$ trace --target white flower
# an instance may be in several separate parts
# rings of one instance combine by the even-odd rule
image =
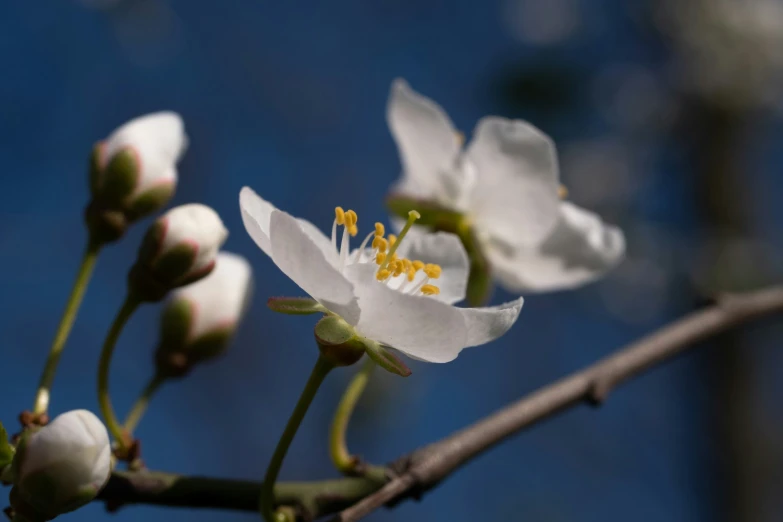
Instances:
[[[200,272],[214,264],[218,252],[227,237],[228,233],[217,213],[208,206],[200,204],[186,204],[171,209],[157,221],[162,224],[163,229],[158,257],[163,257],[176,249],[186,247],[194,252],[192,264],[189,269],[190,274]]]
[[[31,520],[52,518],[60,514],[74,510],[95,498],[110,476],[111,470],[111,449],[108,433],[102,422],[91,412],[84,410],[75,410],[59,415],[49,424],[25,437],[18,451],[14,464],[16,475],[16,484],[11,497],[15,509]]]
[[[464,309],[451,305],[464,297],[468,270],[467,256],[457,236],[443,233],[404,238],[402,232],[397,242],[390,236],[385,238],[382,225],[378,224],[358,249],[350,250],[350,237],[357,234],[356,213],[338,209],[330,239],[310,222],[290,216],[245,187],[240,194],[240,205],[245,228],[257,244],[289,278],[331,312],[341,317],[363,337],[394,348],[414,358],[431,362],[447,362],[453,360],[463,348],[484,344],[504,334],[515,322],[522,306],[522,299],[491,308]],[[342,238],[338,240],[337,229],[344,224]]]
[[[606,225],[594,214],[561,200],[556,151],[551,139],[529,123],[496,117],[486,117],[479,121],[470,144],[463,151],[462,141],[446,113],[436,103],[412,90],[404,80],[396,80],[393,84],[388,107],[388,123],[401,155],[403,174],[394,191],[404,196],[431,201],[462,214],[464,223],[470,226],[496,276],[507,289],[514,291],[543,291],[575,287],[597,278],[621,260],[625,249],[624,237],[619,229]]]
[[[148,230],[142,242],[137,261],[131,271],[129,282],[132,291],[142,300],[155,301],[162,299],[169,290],[194,282],[208,275],[214,268],[217,253],[227,237],[228,233],[217,213],[209,207],[201,204],[187,204],[173,208],[154,222]]]
[[[136,118],[126,123],[114,131],[104,142],[102,153],[103,166],[107,165],[118,152],[128,150],[134,154],[137,164],[137,176],[132,195],[138,195],[154,187],[164,185],[174,185],[177,180],[176,164],[187,147],[187,139],[181,117],[177,113],[167,111],[154,113]]]
[[[217,256],[215,268],[209,275],[198,281],[180,288],[173,292],[168,307],[180,302],[186,302],[191,310],[191,322],[187,341],[193,341],[205,335],[219,331],[233,331],[238,324],[248,304],[251,293],[252,275],[251,267],[245,258],[239,255],[221,251]]]

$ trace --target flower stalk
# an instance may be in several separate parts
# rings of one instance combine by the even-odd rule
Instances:
[[[127,450],[129,444],[127,434],[118,420],[112,405],[109,389],[109,373],[111,361],[117,341],[126,323],[142,302],[132,293],[127,295],[113,322],[104,342],[99,361],[98,376],[98,400],[100,409],[108,430],[117,442],[120,450]]]
[[[65,310],[59,324],[45,364],[42,372],[34,402],[33,411],[34,415],[42,415],[47,412],[51,394],[51,390],[58,364],[74,323],[93,272],[102,244],[91,237],[88,241],[87,246],[83,255],[71,293],[66,304]]]
[[[347,429],[356,406],[363,393],[376,366],[375,362],[368,357],[360,370],[356,373],[343,395],[334,416],[330,431],[330,456],[335,467],[345,475],[354,476],[360,475],[381,483],[386,481],[386,473],[383,467],[368,465],[364,463],[356,456],[351,454],[348,449],[346,439]]]
[[[284,459],[299,427],[317,392],[327,375],[335,366],[323,356],[319,356],[308,380],[278,442],[265,474],[259,497],[259,510],[264,519],[268,522],[275,522],[277,518],[274,510],[275,502],[274,486]]]
[[[142,391],[126,417],[123,427],[128,436],[132,435],[145,413],[151,400],[166,380],[166,377],[159,373],[155,373]]]

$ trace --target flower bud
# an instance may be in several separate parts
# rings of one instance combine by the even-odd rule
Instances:
[[[137,260],[129,275],[129,290],[143,301],[159,301],[172,289],[194,282],[208,275],[214,267],[217,253],[227,237],[228,233],[217,213],[209,207],[201,204],[188,204],[171,209],[161,217],[149,228],[140,248]]]
[[[250,301],[252,290],[252,271],[246,259],[236,254],[221,252],[217,257],[214,270],[201,280],[176,290],[172,295],[165,307],[161,319],[161,337],[156,356],[158,371],[161,375],[172,377],[184,375],[196,364],[221,355],[227,347]]]
[[[34,522],[50,520],[61,514],[72,511],[93,500],[109,478],[111,471],[111,448],[108,433],[102,422],[91,412],[84,410],[75,410],[60,415],[48,425],[34,431],[27,432],[20,442],[14,461],[16,481],[11,494],[12,508],[24,519]]]
[[[117,129],[104,141],[98,143],[93,150],[90,169],[90,184],[92,200],[87,210],[87,221],[93,234],[103,241],[113,241],[122,236],[127,224],[161,209],[173,195],[177,179],[176,163],[188,145],[181,118],[173,112],[158,112],[134,119]]]

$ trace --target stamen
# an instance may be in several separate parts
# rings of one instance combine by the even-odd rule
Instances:
[[[379,222],[375,222],[375,235],[381,237],[385,236],[385,228],[383,224]]]
[[[356,252],[355,262],[361,262],[364,258],[365,253],[365,249],[369,241],[373,236],[373,233],[369,233],[365,238],[360,245]]]
[[[440,277],[442,269],[439,265],[433,264],[428,264],[424,266],[423,270],[429,278],[436,279]]]
[[[437,295],[440,293],[440,289],[434,285],[426,284],[422,286],[421,290],[422,294],[427,295]]]
[[[380,252],[385,252],[388,248],[388,241],[382,237],[376,236],[373,240],[372,247]]]
[[[383,264],[386,259],[386,254],[382,252],[379,252],[376,256],[376,263],[379,265]]]
[[[338,219],[336,218],[333,222],[331,237],[331,242],[333,250],[337,250],[337,241],[336,239],[337,235]]]
[[[407,270],[407,281],[409,282],[413,282],[415,278],[415,275],[417,271],[412,267]]]
[[[389,277],[391,273],[390,271],[385,269],[382,269],[377,272],[376,277],[378,281],[383,281]]]
[[[415,209],[408,212],[408,219],[405,225],[399,234],[399,236],[389,235],[389,245],[390,243],[389,257],[393,257],[400,243],[418,218],[419,220],[421,216]],[[383,264],[381,268],[386,268]]]
[[[350,250],[350,243],[348,227],[345,227],[343,231],[340,250],[340,269],[342,270],[345,266],[347,257]]]
[[[358,219],[356,212],[352,210],[349,210],[345,212],[345,221],[346,227],[351,227],[356,226]]]
[[[347,227],[347,229],[351,237],[355,237],[358,233],[358,228],[356,225],[352,225],[352,226]]]
[[[425,263],[419,260],[414,260],[412,263],[413,268],[418,271],[419,270],[423,269],[425,267]]]
[[[341,206],[340,208],[339,206],[335,208],[335,214],[336,218],[335,221],[337,225],[344,225],[345,223],[345,213]]]

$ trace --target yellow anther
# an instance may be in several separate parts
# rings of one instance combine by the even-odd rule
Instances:
[[[358,217],[355,211],[351,210],[349,210],[345,212],[345,221],[347,226],[354,226],[356,225],[358,221]]]
[[[413,268],[418,271],[419,270],[423,269],[425,267],[425,263],[419,260],[414,260],[412,263]]]
[[[410,283],[411,282],[414,280],[416,272],[418,272],[413,268],[412,267],[407,270],[407,279]]]
[[[426,284],[422,286],[421,290],[422,294],[427,295],[437,295],[440,293],[440,289],[434,285]]]
[[[343,208],[339,206],[335,208],[335,215],[336,221],[338,225],[344,225],[345,223],[345,213],[343,209]]]
[[[377,235],[373,240],[372,245],[372,249],[378,249],[379,252],[385,252],[388,248],[388,243],[386,239]]]
[[[565,199],[567,198],[569,193],[567,187],[563,186],[565,185],[560,185],[558,189],[558,195],[560,199]]]
[[[388,242],[390,247],[393,247],[397,241],[397,236],[393,234],[390,234],[388,237]]]
[[[393,275],[396,277],[399,276],[403,274],[405,270],[401,263],[396,263],[393,271]]]
[[[383,252],[379,252],[376,256],[376,263],[379,265],[383,264],[383,263],[386,259],[386,254]]]
[[[383,237],[385,233],[385,228],[383,224],[376,221],[375,226],[375,233],[376,237]]]
[[[440,266],[435,264],[426,264],[423,269],[424,272],[429,278],[436,279],[440,277],[442,270]]]
[[[381,269],[377,272],[376,277],[378,281],[383,281],[388,278],[391,274],[390,270],[385,269]]]
[[[358,233],[358,228],[356,225],[352,225],[347,228],[347,229],[350,236],[355,237]]]
[[[401,259],[403,267],[406,272],[410,269],[412,268],[412,263],[409,259],[405,258],[403,259]]]
[[[399,260],[398,255],[395,253],[391,253],[390,256],[390,261],[395,261],[395,262]]]

